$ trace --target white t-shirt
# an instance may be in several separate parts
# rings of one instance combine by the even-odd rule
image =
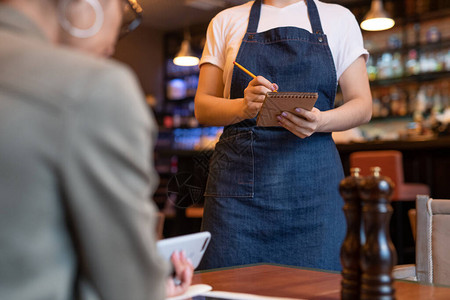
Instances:
[[[200,64],[209,63],[217,66],[223,70],[224,97],[229,99],[233,67],[233,62],[236,57],[247,28],[250,10],[254,1],[250,1],[245,4],[224,10],[215,16],[210,23],[207,31],[206,42]],[[314,0],[317,6],[323,30],[327,37],[335,65],[338,79],[341,75],[361,54],[368,61],[368,51],[364,49],[362,35],[355,17],[348,9],[336,4],[329,4]],[[262,4],[261,13],[257,32],[263,32],[273,28],[290,26],[297,27],[312,31],[305,1],[302,0],[282,8]]]

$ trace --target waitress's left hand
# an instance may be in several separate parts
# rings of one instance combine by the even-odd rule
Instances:
[[[296,109],[296,113],[295,115],[289,112],[283,112],[278,118],[279,124],[297,136],[301,138],[305,138],[310,136],[314,133],[319,131],[321,125],[322,119],[322,114],[320,110],[315,107],[310,111],[299,108]]]

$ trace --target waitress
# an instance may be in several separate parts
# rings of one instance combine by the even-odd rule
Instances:
[[[200,123],[212,126],[225,126],[210,163],[210,167],[205,196],[204,220],[201,228],[212,232],[212,240],[202,263],[202,268],[214,268],[262,262],[267,262],[334,270],[340,269],[339,250],[345,231],[345,221],[342,209],[343,203],[338,192],[338,185],[343,176],[342,165],[330,132],[349,129],[369,121],[371,116],[371,97],[365,64],[369,54],[363,47],[362,36],[355,18],[347,9],[335,4],[328,4],[313,0],[257,0],[222,11],[211,21],[201,62],[199,83],[195,101],[195,114]],[[274,90],[292,92],[317,92],[319,97],[312,111],[298,109],[296,115],[284,111],[279,117],[279,127],[257,127],[255,118],[261,107],[265,94]],[[343,94],[344,104],[334,109],[334,101],[338,82]],[[234,60],[258,76],[254,80],[232,64]]]

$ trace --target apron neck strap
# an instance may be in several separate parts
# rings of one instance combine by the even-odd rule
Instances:
[[[258,26],[260,17],[261,7],[261,0],[255,0],[251,8],[247,30],[247,33],[256,33],[257,31]]]
[[[323,34],[323,32],[319,15],[317,7],[314,1],[315,0],[305,0],[307,5],[308,11],[308,13],[312,29],[313,34]]]
[[[323,32],[320,19],[318,12],[317,7],[313,0],[305,0],[308,10],[308,14],[312,29],[312,32],[316,34],[322,34]],[[255,0],[251,8],[247,30],[247,33],[256,33],[258,27],[260,16],[261,10],[262,0]]]

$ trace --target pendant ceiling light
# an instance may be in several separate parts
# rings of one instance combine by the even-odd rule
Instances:
[[[380,31],[389,29],[393,27],[395,23],[393,19],[389,17],[385,10],[383,8],[383,4],[382,0],[372,0],[371,7],[369,11],[360,25],[362,29],[369,31]]]
[[[180,51],[178,52],[173,60],[174,64],[180,66],[194,66],[199,64],[199,59],[193,52],[190,45],[190,35],[188,31],[186,31],[184,37],[184,39],[181,45]]]

